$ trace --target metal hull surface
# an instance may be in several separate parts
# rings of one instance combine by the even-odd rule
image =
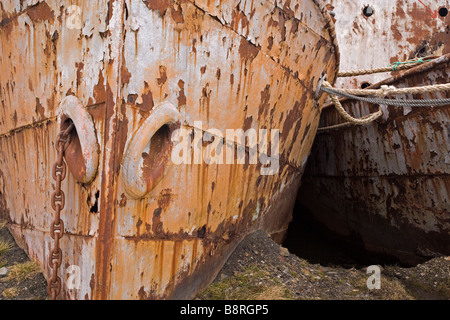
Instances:
[[[318,135],[313,146],[299,196],[318,220],[344,238],[373,251],[387,253],[395,256],[406,263],[415,263],[435,254],[450,254],[450,226],[449,175],[450,171],[449,108],[445,106],[437,108],[383,108],[384,118],[364,127],[356,127],[330,131]],[[449,82],[448,57],[450,50],[450,38],[448,34],[450,0],[429,4],[417,1],[385,0],[368,3],[362,0],[354,1],[332,0],[326,7],[335,13],[336,34],[341,53],[340,70],[371,69],[388,66],[393,63],[429,56],[444,56],[437,62],[423,65],[404,72],[389,72],[338,78],[335,86],[345,88],[379,88],[382,84],[400,87],[409,87]],[[344,100],[343,105],[350,114],[358,118],[378,110],[378,106]],[[323,108],[321,126],[333,125],[342,122],[333,107],[327,104]],[[398,98],[411,99],[449,97],[445,93],[433,95],[410,95]]]
[[[437,107],[411,108],[383,107],[384,114],[383,118],[369,125],[335,130],[318,134],[302,182],[299,199],[311,212],[314,218],[342,237],[373,251],[398,257],[401,262],[413,264],[435,255],[450,254],[450,106]],[[369,87],[378,88],[382,85],[393,85],[400,88],[450,82],[450,54],[436,60],[409,70]],[[356,101],[343,100],[342,105],[351,114],[364,115],[377,110],[378,106]],[[326,107],[322,114],[321,124],[325,126],[342,122],[333,107]],[[449,98],[449,93],[444,92],[436,94],[407,95],[399,98],[410,99]]]
[[[313,98],[321,74],[326,72],[332,83],[336,77],[339,55],[328,13],[315,1],[169,1],[92,1],[76,2],[50,0],[46,1],[9,1],[1,5],[0,44],[0,96],[0,210],[2,217],[7,218],[13,235],[32,257],[41,263],[46,277],[50,274],[48,259],[52,241],[49,232],[52,216],[50,198],[54,187],[50,172],[56,156],[53,143],[59,131],[58,116],[60,102],[74,95],[92,120],[98,145],[98,167],[96,175],[86,184],[75,179],[93,168],[78,161],[86,155],[73,149],[66,157],[70,171],[61,188],[66,192],[66,205],[61,217],[65,224],[65,234],[61,241],[63,260],[59,271],[62,276],[63,288],[60,299],[139,299],[188,298],[211,282],[240,240],[252,231],[263,229],[279,240],[287,228],[300,179],[318,126],[320,111]],[[208,164],[204,163],[174,164],[169,157],[172,145],[165,132],[148,130],[153,121],[173,121],[167,130],[173,130],[172,126],[203,134],[212,128],[224,133],[228,129],[279,129],[279,168],[275,174],[261,175],[262,164]],[[143,128],[159,137],[158,148],[133,155],[145,138]],[[76,287],[67,284],[73,270],[80,271],[80,282]],[[86,133],[77,127],[77,133],[82,143]],[[131,170],[137,165],[141,171],[135,176]],[[203,153],[209,146],[202,143],[200,147]],[[234,147],[240,143],[234,141],[225,141]],[[170,110],[170,115],[156,110]]]

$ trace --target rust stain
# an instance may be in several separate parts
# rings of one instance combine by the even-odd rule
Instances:
[[[125,194],[123,192],[121,195],[121,199],[119,203],[119,207],[125,207],[127,203],[127,198]],[[139,228],[139,225],[136,225],[137,228]],[[141,222],[142,224],[142,221]]]
[[[0,188],[1,186],[0,195],[0,216],[4,221],[8,221],[12,220],[10,218],[9,211],[6,199],[6,195],[7,195],[5,188],[6,188],[5,183],[5,179],[2,170],[0,170]]]
[[[255,59],[259,52],[259,48],[254,45],[250,43],[243,38],[242,38],[240,42],[239,49],[239,53],[241,57],[245,62],[250,61],[250,62]]]
[[[184,91],[185,82],[181,79],[178,82],[178,86],[180,90],[179,89],[179,94],[177,100],[178,98],[178,105],[179,107],[185,105],[186,105],[186,97]]]
[[[167,75],[166,73],[167,69],[166,67],[161,65],[160,67],[159,65],[159,72],[160,76],[161,77],[157,78],[157,84],[160,86],[164,85],[166,83],[167,79]]]
[[[260,103],[259,107],[258,112],[260,116],[266,114],[270,109],[270,86],[269,84],[265,86],[264,90],[260,92]]]
[[[55,18],[54,13],[46,2],[41,2],[37,5],[32,7],[28,10],[27,9],[27,13],[31,20],[35,22],[46,21],[50,21],[48,22],[53,23]]]
[[[232,14],[232,18],[231,23],[232,28],[236,30],[241,29],[247,29],[245,36],[248,36],[249,32],[248,27],[249,29],[249,22],[246,15],[245,15],[243,11],[239,11],[236,9],[235,9]]]
[[[220,68],[217,68],[216,75],[216,79],[219,80],[220,80],[221,75],[221,71]]]
[[[246,131],[252,127],[253,119],[253,118],[251,115],[250,117],[246,117],[244,121],[243,128],[244,131]]]
[[[160,16],[164,16],[172,1],[168,0],[144,0],[144,2],[149,9],[153,11],[158,11],[158,12]]]
[[[40,120],[45,118],[45,109],[41,104],[39,98],[36,97],[36,104],[35,111],[37,115],[38,113]]]
[[[138,98],[138,94],[129,94],[127,97],[127,102],[131,104],[135,104],[136,99]]]
[[[182,9],[180,5],[177,5],[171,8],[171,16],[173,20],[177,23],[184,23],[184,19]]]
[[[105,80],[103,76],[103,74],[102,70],[99,70],[98,81],[96,85],[94,86],[93,95],[95,102],[98,103],[105,102],[106,100]]]
[[[151,89],[148,83],[144,81],[144,91],[141,96],[142,100],[141,104],[138,103],[137,105],[140,109],[140,113],[143,115],[147,113],[152,109],[154,105],[153,96]]]
[[[409,110],[396,107],[388,107],[384,109],[384,119],[360,128],[355,127],[319,134],[311,153],[310,162],[304,176],[303,186],[299,194],[301,200],[320,221],[343,237],[347,237],[351,234],[358,234],[357,238],[349,240],[365,245],[371,251],[388,253],[398,258],[402,263],[411,264],[420,262],[427,257],[427,251],[446,255],[450,254],[449,233],[450,226],[446,217],[450,209],[448,198],[450,188],[449,143],[440,144],[436,141],[449,141],[447,124],[450,114],[448,106],[432,108],[413,108]],[[395,75],[372,85],[368,88],[378,88],[382,85],[393,85],[397,87],[413,87],[449,82],[450,55],[447,54],[435,60]],[[376,106],[346,99],[342,101],[344,108],[352,114],[364,114],[377,110]],[[322,115],[322,125],[336,124],[341,121],[332,108],[324,108]],[[423,99],[431,97],[424,95],[414,95],[414,99]],[[449,93],[439,93],[439,97],[450,98]],[[355,222],[347,224],[348,216]],[[409,99],[409,96],[400,96],[401,99]],[[328,212],[327,217],[319,212]]]
[[[103,198],[100,202],[100,212],[102,212],[99,221],[99,231],[95,255],[97,263],[96,268],[95,290],[93,296],[96,299],[105,299],[108,293],[110,261],[113,243],[113,230],[115,215],[115,206],[114,206],[116,194],[109,189],[114,186],[115,180],[115,172],[117,160],[112,155],[109,159],[105,159],[107,153],[103,152],[103,161],[108,160],[108,165],[103,167],[101,174],[103,180],[109,183],[102,183],[101,190]],[[118,128],[114,118],[115,98],[109,83],[106,84],[105,119],[105,139],[104,144],[107,145],[109,140],[114,144],[116,134]],[[112,131],[110,134],[110,126],[112,126]],[[115,148],[111,151],[115,154]],[[109,64],[110,68],[112,63]]]
[[[121,67],[122,68],[121,73],[121,80],[122,84],[128,84],[132,75],[129,71],[124,63],[123,63]]]
[[[79,87],[82,80],[82,79],[84,64],[83,62],[77,62],[75,63],[75,67],[77,70],[77,74],[76,79],[77,87]]]
[[[230,2],[193,1],[137,1],[133,10],[122,1],[112,0],[95,4],[89,2],[77,3],[82,9],[84,22],[93,22],[93,35],[81,36],[79,31],[66,30],[63,22],[67,17],[68,2],[59,3],[50,0],[25,9],[34,23],[33,37],[31,26],[17,24],[19,13],[1,13],[0,32],[2,42],[9,43],[12,36],[25,45],[12,52],[13,46],[2,46],[0,65],[6,70],[0,77],[0,150],[9,150],[0,154],[0,214],[10,216],[17,237],[24,239],[30,252],[43,262],[45,276],[49,276],[48,257],[43,248],[34,244],[47,240],[47,224],[43,210],[49,203],[48,174],[54,160],[53,140],[58,130],[55,120],[58,102],[66,95],[76,95],[93,118],[101,152],[99,173],[91,184],[77,184],[74,179],[86,171],[78,133],[74,131],[71,145],[65,156],[71,171],[67,180],[67,205],[64,215],[67,237],[63,245],[63,266],[80,265],[84,273],[82,287],[78,293],[63,286],[62,298],[89,299],[156,298],[189,297],[198,289],[209,283],[242,237],[263,226],[270,233],[281,235],[286,228],[294,198],[281,199],[280,185],[291,192],[297,187],[303,162],[309,150],[300,140],[312,139],[319,115],[310,111],[311,85],[325,69],[332,80],[338,64],[335,44],[325,17],[313,1],[303,8],[292,0],[279,5],[258,0],[245,9]],[[274,176],[260,176],[261,164],[240,166],[207,164],[176,166],[172,164],[170,133],[181,125],[191,128],[196,119],[225,128],[283,128],[288,121],[292,134],[280,145],[280,173]],[[143,199],[135,199],[124,191],[121,175],[125,145],[145,118],[151,117],[154,106],[167,101],[177,103],[183,118],[178,123],[162,126],[150,141],[150,149],[142,153],[142,167],[145,178],[160,184]],[[36,145],[36,159],[26,161],[19,146]],[[33,72],[26,73],[28,62],[14,63],[33,56],[43,63],[36,63]],[[23,207],[23,212],[8,212],[11,205]],[[9,189],[9,180],[18,182],[18,191]],[[12,196],[12,192],[21,192],[23,199]],[[130,257],[138,257],[129,269]],[[293,96],[303,96],[297,104]],[[79,255],[66,252],[83,252],[83,259]],[[300,124],[292,119],[304,117]],[[308,67],[311,60],[315,61],[314,67]],[[209,146],[204,141],[202,152]]]
[[[274,38],[271,36],[269,36],[268,39],[268,45],[267,50],[270,50],[268,51],[272,50]]]

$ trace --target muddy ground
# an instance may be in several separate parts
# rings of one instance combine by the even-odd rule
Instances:
[[[317,299],[360,300],[400,300],[450,299],[450,257],[438,257],[411,268],[406,268],[394,265],[386,265],[381,267],[380,289],[368,289],[367,280],[371,274],[367,274],[365,266],[335,265],[308,261],[293,254],[287,249],[275,243],[263,232],[256,232],[241,242],[211,286],[197,295],[196,299],[205,300],[219,299],[262,300],[313,300]],[[7,228],[3,226],[0,230],[0,241],[8,242],[12,245],[10,249],[0,254],[0,268],[5,267],[11,271],[7,276],[0,276],[0,300],[11,300],[48,299],[45,280],[39,270],[26,269],[21,273],[16,270],[30,262],[27,256],[15,243]]]

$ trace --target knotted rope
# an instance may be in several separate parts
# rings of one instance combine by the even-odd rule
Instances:
[[[328,87],[335,92],[358,96],[371,96],[384,97],[390,95],[412,94],[416,94],[433,93],[445,91],[450,91],[450,82],[445,84],[439,84],[417,87],[401,88],[397,88],[393,86],[382,85],[379,89],[339,89]],[[442,104],[447,104],[450,99],[446,99],[449,100]],[[437,99],[428,99],[431,100],[439,100]]]
[[[320,128],[317,130],[318,132],[333,129],[350,126],[351,125],[364,125],[372,122],[376,120],[383,115],[383,113],[380,106],[378,111],[372,114],[359,118],[352,117],[342,106],[337,95],[330,93],[328,93],[338,113],[348,122],[336,125]],[[324,80],[321,90],[323,87],[333,89],[330,83]]]
[[[360,69],[345,71],[341,71],[338,73],[338,77],[348,77],[371,74],[387,72],[392,72],[409,69],[417,66],[423,63],[431,61],[437,57],[428,57],[424,58],[420,58],[415,60],[411,60],[402,62],[395,62],[390,65],[386,67],[383,67],[371,69]]]
[[[337,89],[332,87],[330,83],[324,81],[320,89],[329,95],[337,111],[347,122],[341,124],[319,128],[318,132],[355,125],[365,125],[374,121],[384,115],[380,106],[377,112],[356,119],[346,112],[339,100],[338,96],[362,101],[370,103],[382,105],[401,106],[417,107],[450,105],[450,99],[416,99],[408,100],[371,98],[359,97],[368,95],[382,97],[390,95],[405,94],[417,94],[432,93],[444,91],[450,91],[450,83],[444,84],[439,84],[419,87],[401,88],[397,88],[393,86],[381,86],[380,89]]]

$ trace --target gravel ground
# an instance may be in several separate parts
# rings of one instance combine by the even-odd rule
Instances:
[[[394,265],[381,267],[380,289],[369,290],[367,286],[367,279],[373,274],[367,274],[367,267],[353,268],[347,268],[336,266],[326,266],[316,263],[311,263],[290,253],[287,249],[275,243],[263,232],[256,232],[243,240],[226,264],[212,285],[204,291],[198,295],[197,299],[264,299],[273,300],[284,299],[315,300],[319,299],[334,300],[423,300],[427,299],[440,300],[450,299],[450,257],[438,257],[411,268],[404,268]]]
[[[215,281],[204,291],[199,293],[196,299],[201,300],[223,299],[232,300],[236,299],[243,300],[314,300],[318,299],[335,300],[375,300],[450,299],[450,257],[438,257],[411,268],[404,268],[393,265],[381,267],[381,289],[368,290],[366,283],[369,275],[364,267],[325,266],[318,263],[312,263],[291,253],[285,248],[275,243],[263,232],[259,231],[243,240],[229,259]],[[11,243],[12,247],[6,252],[0,253],[0,268],[5,267],[9,270],[9,275],[0,276],[0,300],[11,300],[48,299],[45,279],[34,264],[29,259],[23,250],[16,245],[7,228],[3,226],[0,230],[0,241]]]
[[[0,226],[0,241],[3,243],[8,243],[12,246],[5,252],[0,252],[0,269],[6,268],[8,274],[4,276],[0,275],[0,300],[40,300],[47,299],[46,282],[37,264],[31,261],[23,250],[18,247],[10,233],[5,226]]]

